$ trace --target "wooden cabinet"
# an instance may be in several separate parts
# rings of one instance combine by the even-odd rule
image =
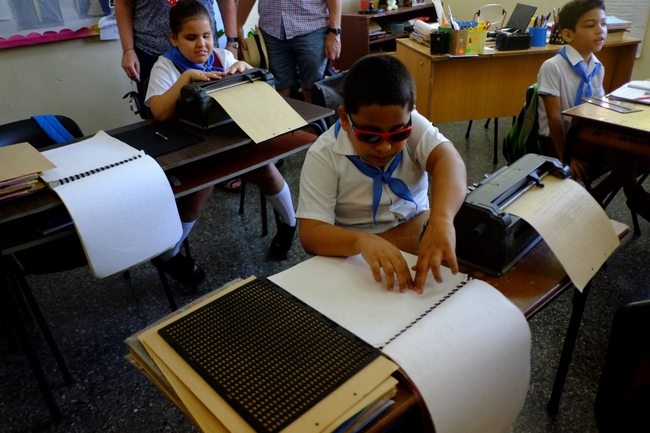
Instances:
[[[341,38],[341,46],[340,67],[345,70],[350,68],[355,61],[367,54],[378,51],[396,51],[395,38],[406,37],[406,33],[395,35],[390,34],[374,40],[370,40],[369,32],[371,19],[385,29],[392,23],[401,22],[420,17],[427,17],[429,21],[436,21],[436,14],[433,2],[425,5],[409,7],[401,6],[396,11],[384,12],[379,14],[367,15],[355,13],[351,14],[343,14],[341,24],[342,31]]]

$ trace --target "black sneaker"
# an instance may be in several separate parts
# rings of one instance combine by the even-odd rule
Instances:
[[[204,279],[206,275],[205,271],[200,268],[194,259],[186,257],[181,253],[179,253],[168,261],[163,261],[156,257],[151,260],[152,264],[172,277],[178,282],[194,286],[200,284]]]
[[[292,227],[285,223],[277,222],[278,230],[272,241],[269,254],[271,259],[279,261],[287,259],[287,254],[291,248],[293,239],[296,231],[296,226]]]
[[[650,193],[646,192],[640,184],[637,188],[631,191],[625,191],[627,199],[626,204],[628,208],[648,221],[650,221]]]

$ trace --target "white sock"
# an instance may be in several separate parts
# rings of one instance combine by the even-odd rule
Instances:
[[[266,198],[275,210],[278,212],[280,221],[292,227],[296,225],[295,211],[294,211],[291,194],[288,185],[285,180],[283,188],[278,194],[271,196],[266,195]]]
[[[183,232],[181,238],[173,248],[161,254],[158,258],[164,262],[168,261],[178,254],[183,243],[191,231],[197,220],[189,222],[181,222]]]

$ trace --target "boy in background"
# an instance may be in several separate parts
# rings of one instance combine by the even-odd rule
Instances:
[[[300,239],[307,253],[343,257],[361,254],[370,267],[376,281],[380,282],[383,269],[388,290],[393,290],[396,276],[400,291],[412,289],[421,294],[429,269],[438,282],[442,281],[440,270],[441,262],[444,258],[454,274],[458,271],[455,249],[455,231],[453,220],[466,195],[467,186],[465,165],[452,144],[424,117],[415,110],[415,86],[412,76],[400,61],[391,56],[374,55],[364,57],[355,63],[346,75],[343,86],[344,105],[338,108],[339,120],[313,144],[306,156],[301,174],[298,212]],[[431,211],[428,226],[422,237],[413,280],[407,264],[397,248],[377,235],[429,209],[428,176],[431,177]]]
[[[545,154],[563,160],[564,155],[566,134],[571,124],[571,118],[561,114],[566,110],[582,103],[582,97],[604,97],[603,81],[605,72],[602,64],[594,54],[602,49],[607,33],[605,14],[605,5],[603,0],[572,0],[563,7],[559,16],[559,24],[562,36],[568,45],[559,50],[556,56],[544,62],[538,74],[538,83],[539,93],[542,103],[538,104],[538,114],[540,143]],[[600,148],[596,146],[577,146],[571,161],[571,171],[574,178],[581,180],[593,173],[595,167],[601,166],[606,162],[612,171],[614,178],[624,189],[627,199],[627,206],[650,222],[650,196],[638,183],[636,177],[638,160],[633,156],[617,150]],[[606,194],[607,182],[595,188],[595,195]]]

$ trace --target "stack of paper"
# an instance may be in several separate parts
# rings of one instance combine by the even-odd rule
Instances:
[[[615,90],[611,94],[607,95],[611,98],[646,104],[650,104],[650,81],[632,81]]]
[[[387,36],[387,32],[376,22],[374,20],[370,20],[369,23],[369,40],[371,41],[382,38]]]
[[[43,171],[51,169],[55,167],[49,160],[42,155],[32,146],[28,143],[20,143],[0,148],[0,200],[2,200],[27,194],[43,187],[44,183],[39,181],[38,177]]]
[[[607,35],[605,41],[606,43],[616,41],[622,40],[625,33],[630,31],[632,24],[630,21],[620,19],[614,16],[606,16],[607,28]]]
[[[246,362],[233,361],[252,346],[258,353],[268,349],[269,343],[266,339],[260,340],[266,329],[237,340],[235,349],[220,352],[219,356],[209,357],[209,365],[216,366],[221,358],[234,360],[229,364],[222,366],[214,376],[206,375],[207,370],[202,369],[200,358],[178,346],[177,341],[189,338],[186,333],[192,333],[194,328],[179,332],[186,325],[178,322],[200,320],[219,320],[224,316],[208,314],[215,304],[232,302],[257,279],[253,277],[197,301],[185,311],[177,312],[126,341],[131,349],[130,360],[139,368],[204,431],[217,432],[252,432],[256,431],[287,432],[353,432],[390,404],[390,400],[395,395],[397,380],[391,376],[399,367],[383,356],[377,355],[350,377],[303,411],[295,415],[295,419],[286,425],[274,425],[275,421],[268,421],[269,428],[260,424],[255,410],[237,404],[240,388],[253,393],[256,406],[276,408],[267,404],[267,398],[277,402],[280,413],[291,412],[298,399],[306,394],[301,392],[292,399],[274,400],[272,396],[286,388],[284,377],[310,383],[312,376],[285,374],[295,368],[312,365],[308,360],[314,353],[309,349],[300,349],[304,343],[321,345],[328,361],[338,356],[336,350],[330,352],[326,343],[313,338],[314,327],[303,333],[299,328],[290,327],[285,328],[297,345],[295,351],[282,354],[288,361],[251,368],[257,361],[257,353],[253,352],[246,356]],[[214,382],[215,377],[230,377],[222,371],[230,368],[239,372],[232,385],[224,381]],[[264,311],[272,310],[274,304],[269,294],[260,305]],[[247,371],[258,377],[272,385],[266,386],[259,381],[247,382]],[[260,316],[234,312],[249,321]],[[225,344],[223,340],[211,338],[208,346]],[[249,309],[256,310],[256,297],[246,303]],[[242,333],[238,326],[225,334]],[[286,309],[287,316],[295,312],[294,307]],[[299,312],[309,311],[308,307],[298,307]],[[169,339],[177,335],[176,343]],[[345,351],[349,358],[352,352]]]
[[[627,20],[620,19],[614,16],[606,16],[606,24],[608,32],[614,30],[628,30],[632,27],[632,22]]]

